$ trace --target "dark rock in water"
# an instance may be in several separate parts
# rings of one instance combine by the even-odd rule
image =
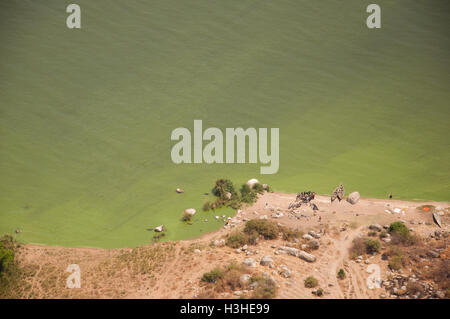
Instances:
[[[152,228],[147,228],[147,231],[152,231],[154,229]]]

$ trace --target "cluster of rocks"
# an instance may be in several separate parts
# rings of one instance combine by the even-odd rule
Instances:
[[[297,257],[308,262],[314,262],[316,261],[316,257],[312,254],[306,252],[306,251],[291,247],[284,246],[280,246],[277,251],[280,252],[285,253],[289,255]]]
[[[247,246],[249,245],[244,245],[244,246],[235,250],[238,254],[242,252],[244,252],[246,256],[255,255],[259,253],[259,250],[255,249],[252,249]]]
[[[425,299],[438,298],[445,298],[445,292],[441,290],[436,289],[433,284],[424,281],[420,281],[415,274],[409,275],[395,274],[391,274],[389,280],[383,281],[382,286],[386,289],[386,294],[381,294],[380,297],[383,298],[396,298],[417,299],[421,298]]]

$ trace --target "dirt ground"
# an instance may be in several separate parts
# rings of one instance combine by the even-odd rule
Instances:
[[[229,223],[236,226],[226,226],[217,231],[192,240],[152,244],[136,249],[87,249],[25,245],[20,255],[20,263],[26,271],[23,285],[17,288],[17,296],[21,298],[197,298],[202,295],[206,285],[200,281],[203,274],[216,267],[223,267],[233,262],[241,263],[245,258],[252,257],[258,263],[250,271],[271,274],[278,286],[276,298],[319,298],[311,294],[312,290],[303,286],[306,277],[313,276],[319,280],[319,286],[325,290],[324,298],[379,298],[383,288],[369,289],[366,281],[371,274],[366,270],[370,264],[379,264],[383,281],[387,276],[387,262],[379,255],[367,256],[363,262],[357,263],[349,259],[349,249],[354,238],[367,233],[367,226],[374,223],[384,225],[401,220],[416,234],[426,238],[439,228],[433,221],[431,213],[418,210],[417,207],[424,204],[436,206],[442,212],[443,230],[449,231],[449,202],[412,202],[396,200],[369,199],[361,198],[355,206],[345,201],[331,203],[329,196],[318,196],[314,201],[320,210],[314,212],[311,207],[304,205],[298,209],[288,210],[288,205],[295,200],[295,194],[264,193],[253,206],[240,210]],[[315,262],[309,263],[297,257],[277,252],[277,247],[293,245],[281,239],[259,241],[257,245],[248,247],[256,252],[248,256],[229,247],[211,245],[212,240],[219,240],[243,226],[247,219],[267,218],[280,224],[306,233],[311,230],[321,233],[320,248],[311,252],[317,257]],[[81,288],[70,289],[66,287],[66,279],[70,275],[66,270],[69,264],[78,264],[81,271]],[[260,265],[259,261],[264,255],[273,258],[275,269],[284,263],[292,272],[290,278],[285,278],[269,267]],[[217,298],[237,298],[230,291],[219,294]],[[339,280],[336,275],[340,268],[344,269],[347,275],[345,279]],[[277,212],[282,212],[282,217],[271,217]]]

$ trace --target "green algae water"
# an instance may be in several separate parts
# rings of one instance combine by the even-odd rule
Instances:
[[[167,240],[191,238],[220,227],[223,223],[214,216],[233,215],[232,209],[202,213],[201,208],[216,179],[223,177],[233,180],[238,185],[253,177],[271,185],[275,191],[294,192],[311,189],[319,193],[329,193],[342,181],[348,191],[357,190],[365,197],[384,197],[391,192],[399,199],[450,200],[450,107],[449,2],[433,0],[377,1],[382,10],[382,29],[367,29],[366,3],[359,0],[334,1],[186,0],[117,0],[77,1],[81,8],[81,29],[67,29],[66,24],[68,2],[52,0],[44,1],[2,0],[0,9],[0,233],[23,230],[17,237],[25,242],[80,247],[131,247],[151,242],[153,232],[146,230],[164,223],[167,229]],[[194,119],[201,119],[205,127],[280,128],[280,166],[277,175],[259,175],[260,164],[174,164],[171,159],[171,131],[178,127],[193,128]],[[192,226],[180,221],[182,210],[191,206],[198,211]],[[177,187],[185,189],[185,194],[175,194]]]

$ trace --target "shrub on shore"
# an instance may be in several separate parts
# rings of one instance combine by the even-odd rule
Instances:
[[[341,268],[338,272],[337,275],[338,279],[341,279],[342,280],[346,278],[346,275],[344,269]]]
[[[305,279],[304,284],[306,288],[313,288],[318,286],[318,281],[315,277],[311,276],[310,276]]]
[[[19,283],[21,279],[21,270],[18,265],[16,257],[17,253],[20,248],[19,243],[10,235],[3,235],[0,239],[0,298],[18,298],[15,294],[18,290]]]

